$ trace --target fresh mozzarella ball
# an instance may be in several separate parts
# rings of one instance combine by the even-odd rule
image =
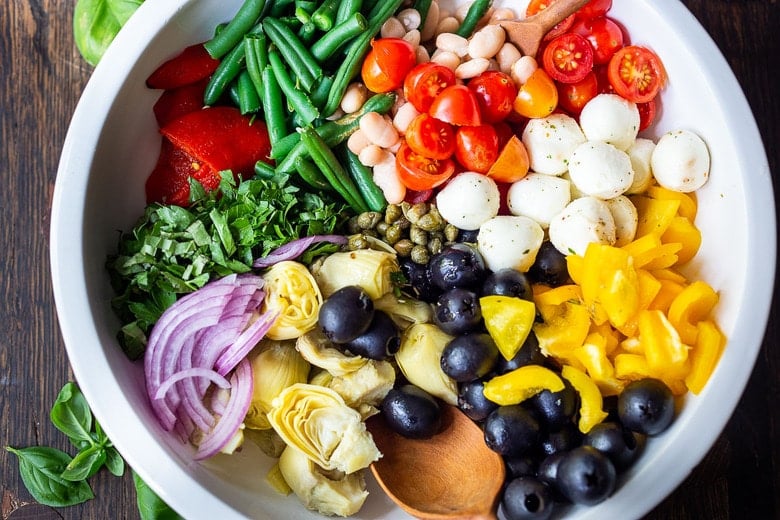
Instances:
[[[478,233],[477,242],[478,249],[489,269],[495,271],[506,268],[511,268],[523,272],[528,271],[533,264],[544,238],[544,232],[540,225],[532,219],[521,216],[497,216],[483,223]]]
[[[636,235],[638,223],[638,213],[636,208],[628,197],[622,195],[606,201],[605,201],[613,217],[615,224],[615,236],[616,234],[615,246],[621,247],[633,241]]]
[[[626,194],[635,194],[642,193],[648,189],[653,181],[651,166],[651,157],[656,144],[652,140],[643,138],[637,138],[627,151],[634,171],[634,179]]]
[[[583,256],[589,243],[593,242],[614,245],[616,238],[616,228],[614,218],[606,202],[594,197],[587,196],[576,199],[569,203],[563,211],[554,217],[550,223],[549,232],[550,241],[558,251],[565,255],[574,254]]]
[[[686,130],[678,130],[666,133],[659,140],[651,156],[651,166],[654,177],[662,187],[675,191],[688,193],[697,190],[708,180],[710,165],[710,157],[706,144],[697,134]]]
[[[530,163],[530,169],[538,173],[553,175],[560,175],[567,170],[570,156],[574,149],[586,140],[584,134],[575,120],[566,114],[553,114],[544,118],[531,119],[526,126],[522,135],[522,140],[528,152]]]
[[[547,228],[551,219],[562,210],[571,201],[570,188],[570,181],[556,176],[537,173],[530,173],[522,179],[512,184],[507,192],[507,199],[509,210],[513,215],[529,217],[537,222],[543,228]]]
[[[623,151],[608,143],[599,141],[588,141],[578,146],[571,155],[569,170],[571,181],[583,194],[604,199],[613,198],[625,192],[632,184],[634,177],[634,173],[629,156]]]
[[[486,221],[498,214],[500,203],[500,194],[495,181],[484,175],[474,172],[463,172],[451,180],[438,194],[436,198],[436,205],[441,215],[446,221],[463,230],[476,230]]]
[[[569,181],[570,188],[569,189],[571,197],[571,200],[582,197],[586,195],[579,190],[573,183],[571,179],[570,173],[568,171],[563,174],[559,177],[568,181]]]
[[[583,108],[580,115],[580,123],[583,132],[587,139],[607,142],[622,150],[626,150],[636,138],[640,124],[639,112],[636,104],[614,94],[599,94],[589,101]]]

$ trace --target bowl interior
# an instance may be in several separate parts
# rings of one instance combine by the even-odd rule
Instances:
[[[119,324],[108,305],[112,294],[104,264],[107,255],[115,251],[120,232],[130,229],[144,209],[144,182],[156,160],[160,142],[151,108],[160,93],[146,88],[143,81],[157,65],[190,44],[208,39],[216,23],[229,20],[241,4],[240,0],[216,2],[178,1],[145,3],[120,34],[95,71],[78,106],[65,143],[57,179],[52,219],[51,254],[54,289],[62,331],[76,378],[106,432],[129,463],[165,501],[187,518],[322,518],[304,509],[294,496],[281,497],[264,479],[273,462],[249,443],[241,455],[216,457],[202,464],[191,462],[189,451],[158,426],[145,396],[142,364],[128,362],[114,338]],[[751,372],[762,339],[770,304],[775,261],[775,225],[771,181],[759,134],[742,92],[718,49],[688,11],[676,0],[616,0],[610,13],[628,29],[632,42],[652,47],[663,59],[669,77],[658,119],[649,136],[656,138],[665,131],[684,128],[697,132],[708,145],[712,159],[711,181],[698,193],[699,213],[696,222],[703,234],[702,250],[687,268],[688,274],[704,279],[721,293],[716,317],[730,341],[715,373],[701,395],[687,397],[678,419],[664,435],[652,441],[617,493],[597,507],[572,509],[572,519],[641,516],[678,485],[705,454],[729,418]],[[382,494],[368,474],[370,498],[357,518],[408,518]]]

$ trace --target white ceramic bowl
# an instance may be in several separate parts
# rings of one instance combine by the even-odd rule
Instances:
[[[170,0],[144,3],[108,51],[84,91],[67,136],[58,173],[52,213],[51,258],[54,289],[61,326],[75,376],[101,424],[129,464],[170,505],[188,519],[241,518],[322,518],[305,510],[294,496],[280,497],[263,479],[272,461],[250,447],[237,456],[219,456],[203,464],[192,462],[158,426],[144,392],[142,364],[129,363],[114,338],[119,324],[108,305],[112,294],[104,264],[107,254],[115,251],[119,231],[129,229],[144,207],[144,182],[156,159],[160,142],[151,108],[159,93],[146,88],[143,81],[156,66],[189,44],[207,39],[216,23],[230,19],[242,0]],[[776,251],[775,215],[770,174],[757,128],[741,89],[720,52],[694,18],[677,0],[615,0],[611,14],[628,28],[632,42],[649,45],[661,56],[670,77],[653,137],[668,129],[687,128],[697,132],[708,144],[712,158],[711,181],[700,191],[697,224],[704,235],[701,250],[689,269],[721,292],[716,317],[730,341],[706,389],[697,397],[689,396],[672,428],[652,442],[614,495],[597,507],[572,509],[569,516],[580,519],[641,517],[673,490],[703,457],[729,419],[749,377],[763,338],[771,299]],[[407,518],[371,482],[371,496],[358,518]]]

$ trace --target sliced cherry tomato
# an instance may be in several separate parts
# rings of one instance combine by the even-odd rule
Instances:
[[[574,83],[561,83],[557,84],[559,100],[559,106],[571,115],[575,116],[579,114],[586,103],[598,94],[598,80],[594,71],[590,71],[581,81]]]
[[[566,33],[550,41],[544,51],[542,61],[544,69],[554,80],[565,83],[574,83],[582,80],[593,67],[593,50],[589,42],[583,37],[578,34]]]
[[[484,123],[496,123],[504,120],[512,110],[512,105],[517,94],[517,87],[510,76],[500,71],[486,71],[469,81],[468,88],[476,95],[482,117]]]
[[[515,134],[515,132],[511,126],[507,122],[503,121],[498,123],[493,124],[495,130],[497,134],[499,142],[499,149],[502,149],[507,143]]]
[[[396,165],[401,182],[409,189],[422,192],[439,186],[452,176],[455,170],[455,165],[452,159],[441,160],[428,158],[414,152],[404,141],[396,155]]]
[[[405,133],[406,142],[415,153],[434,159],[446,159],[451,157],[455,150],[456,142],[456,133],[454,127],[450,124],[433,117],[423,112],[415,118],[409,125]]]
[[[645,47],[632,45],[624,47],[616,52],[611,59],[608,66],[608,79],[616,93],[627,99],[636,103],[648,102],[655,97],[665,82],[666,75],[660,58],[651,50]]]
[[[530,160],[525,146],[521,140],[514,134],[510,139],[503,147],[498,157],[486,174],[498,182],[503,182],[510,183],[515,182],[525,177],[529,170]]]
[[[575,21],[575,15],[570,15],[557,24],[544,35],[543,40],[548,41],[568,31]],[[554,0],[531,0],[526,10],[526,17],[531,16],[536,14],[556,1]]]
[[[364,83],[369,90],[379,93],[391,91],[401,87],[406,76],[416,63],[416,56],[414,48],[409,42],[399,38],[381,38],[371,42],[371,48],[363,62],[361,74]]]
[[[608,66],[604,65],[600,65],[598,66],[594,66],[594,73],[596,74],[598,86],[598,94],[607,93],[614,94],[615,92],[612,86],[608,77]]]
[[[434,117],[441,120],[457,126],[476,126],[482,124],[481,116],[477,99],[473,92],[464,85],[457,84],[448,87],[441,91],[434,100],[429,110],[429,114]]]
[[[617,23],[608,17],[597,17],[589,19],[580,20],[572,27],[572,31],[586,38],[590,43],[593,49],[593,60],[595,64],[607,64],[614,53],[624,46],[624,36],[623,31]]]
[[[457,128],[455,156],[458,162],[466,169],[480,173],[487,173],[498,157],[499,153],[499,142],[497,133],[492,125],[481,125],[477,126],[465,126]]]
[[[558,102],[558,92],[555,84],[548,74],[542,68],[538,68],[533,72],[524,85],[518,89],[518,94],[513,104],[513,108],[516,113],[522,116],[530,118],[538,118],[545,117],[553,112],[557,106]]]
[[[588,19],[603,16],[612,8],[612,0],[591,0],[582,7],[575,13],[577,18],[582,19]]]
[[[640,115],[640,123],[639,130],[640,132],[648,128],[654,121],[656,116],[657,108],[656,98],[644,103],[637,103],[637,107]]]
[[[404,81],[404,97],[413,104],[418,111],[423,112],[427,112],[437,95],[446,88],[457,83],[457,79],[453,70],[449,68],[434,62],[426,62],[415,66],[407,75]]]

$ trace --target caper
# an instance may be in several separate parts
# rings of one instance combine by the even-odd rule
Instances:
[[[412,242],[417,245],[421,245],[425,246],[428,242],[429,237],[427,233],[419,227],[413,224],[412,225],[409,230],[409,237]]]
[[[408,257],[415,246],[409,239],[403,238],[394,244],[394,248],[401,257]]]
[[[358,224],[358,216],[354,216],[349,219],[349,220],[347,224],[347,229],[349,233],[350,234],[354,234],[359,233],[361,229]]]
[[[354,234],[349,237],[348,242],[348,248],[352,250],[369,249],[369,243],[366,239],[365,235],[361,234]]]
[[[403,212],[400,205],[396,204],[391,204],[387,206],[385,212],[384,221],[388,224],[392,224],[398,220],[403,214]]]
[[[383,221],[378,222],[375,229],[379,234],[380,235],[385,235],[389,226],[389,224],[383,220]]]
[[[381,213],[371,211],[373,212],[367,212],[361,213],[358,217],[358,226],[362,229],[366,230],[373,229],[382,218],[383,218]]]
[[[416,223],[419,227],[426,231],[434,231],[440,229],[444,226],[444,222],[441,216],[438,212],[430,212],[422,216]]]
[[[405,214],[407,218],[411,223],[415,224],[423,217],[428,214],[429,209],[429,205],[423,202],[417,203],[411,206]]]
[[[373,238],[378,238],[378,234],[375,229],[367,229],[363,231],[363,234],[366,236],[375,237]]]
[[[411,222],[404,216],[400,216],[394,224],[399,226],[401,230],[407,230],[411,226]]]
[[[425,246],[419,245],[415,245],[412,249],[410,253],[410,257],[413,262],[420,264],[427,264],[430,259],[430,255],[428,250]]]
[[[447,242],[455,242],[458,236],[459,230],[456,226],[448,223],[444,229],[444,236]]]
[[[427,245],[428,251],[433,255],[437,254],[441,252],[443,248],[443,242],[441,238],[437,237],[431,237]]]

